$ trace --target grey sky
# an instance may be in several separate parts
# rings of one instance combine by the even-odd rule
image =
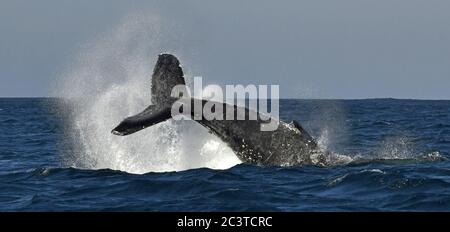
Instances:
[[[0,96],[48,96],[54,79],[73,61],[83,44],[111,29],[125,16],[137,12],[160,15],[163,25],[174,25],[175,34],[183,35],[176,46],[189,48],[182,58],[192,65],[194,74],[203,76],[209,83],[228,84],[280,84],[281,97],[332,98],[368,98],[377,97],[450,99],[450,0],[365,0],[255,1],[210,1],[202,0],[172,1],[48,0],[33,1],[11,0],[0,0]]]

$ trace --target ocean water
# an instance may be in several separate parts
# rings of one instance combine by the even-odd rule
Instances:
[[[108,101],[75,103],[60,99],[28,98],[18,99],[6,98],[0,100],[0,211],[7,211],[450,211],[450,101],[430,101],[383,99],[357,100],[280,100],[280,111],[282,120],[297,120],[317,139],[322,147],[332,152],[336,163],[329,167],[304,166],[300,167],[264,167],[241,164],[221,142],[193,122],[167,122],[127,137],[118,137],[110,134],[110,130],[125,116],[138,108],[117,107],[118,102]]]

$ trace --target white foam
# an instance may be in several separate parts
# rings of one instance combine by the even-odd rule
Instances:
[[[379,169],[371,169],[367,170],[368,169],[360,171],[364,173],[365,172],[377,173],[381,174],[385,174],[387,173]]]

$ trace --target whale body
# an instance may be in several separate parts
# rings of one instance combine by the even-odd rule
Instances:
[[[187,108],[191,118],[217,136],[230,147],[242,162],[251,164],[277,166],[310,165],[327,166],[327,160],[324,152],[319,149],[317,143],[298,122],[294,121],[287,123],[267,115],[248,108],[225,103],[213,102],[215,104],[222,104],[224,113],[233,112],[236,116],[243,113],[245,117],[251,114],[257,115],[256,119],[238,120],[239,116],[232,120],[216,120],[207,119],[202,115],[198,118],[198,112],[192,107]],[[182,69],[177,58],[170,54],[160,54],[153,73],[151,90],[152,104],[142,112],[134,116],[128,117],[112,130],[112,134],[123,136],[131,134],[172,118],[172,105],[177,104],[194,106],[196,104],[204,106],[212,101],[187,97],[176,98],[171,95],[174,86],[185,86],[185,82]],[[278,122],[277,129],[270,131],[262,131],[261,128],[267,123],[268,119]]]

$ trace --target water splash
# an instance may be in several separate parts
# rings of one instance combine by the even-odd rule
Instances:
[[[343,153],[334,152],[330,147],[330,137],[328,129],[324,128],[317,140],[319,151],[318,153],[311,156],[312,162],[322,166],[324,158],[326,166],[337,166],[346,165],[352,163],[386,162],[394,164],[399,162],[403,163],[418,162],[433,162],[446,160],[445,156],[438,151],[430,152],[420,152],[417,148],[412,139],[406,136],[395,136],[386,138],[380,142],[379,148],[369,153],[341,154]],[[325,153],[325,158],[320,156]]]
[[[414,148],[414,144],[412,142],[408,137],[404,136],[400,136],[396,137],[391,137],[387,138],[383,141],[382,142],[380,148],[378,152],[376,152],[375,158],[380,159],[407,159],[416,158],[417,155]]]
[[[325,157],[325,163],[329,165],[327,166],[345,165],[350,163],[355,160],[354,159],[354,158],[348,155],[340,154],[331,150],[330,147],[330,138],[329,131],[327,128],[323,128],[323,129],[318,139],[317,138],[317,142],[320,152],[320,154],[326,154]],[[319,160],[319,157],[312,157],[314,161],[315,160]]]
[[[441,161],[446,158],[438,151],[428,152],[420,151],[416,146],[411,137],[405,136],[395,136],[393,137],[388,137],[381,142],[380,147],[373,156],[373,159],[382,160],[404,160],[423,161],[428,162]]]
[[[87,45],[77,59],[64,74],[62,79],[57,88],[56,95],[71,101],[71,116],[67,120],[69,137],[75,148],[66,159],[69,165],[79,168],[98,169],[106,168],[134,173],[176,171],[204,167],[223,169],[236,165],[240,162],[231,149],[206,130],[193,122],[183,122],[168,121],[126,137],[115,136],[110,133],[111,129],[127,116],[135,114],[141,111],[150,104],[150,86],[152,69],[158,54],[170,47],[173,33],[164,30],[160,18],[151,16],[135,16],[127,18],[119,25],[110,32]]]

